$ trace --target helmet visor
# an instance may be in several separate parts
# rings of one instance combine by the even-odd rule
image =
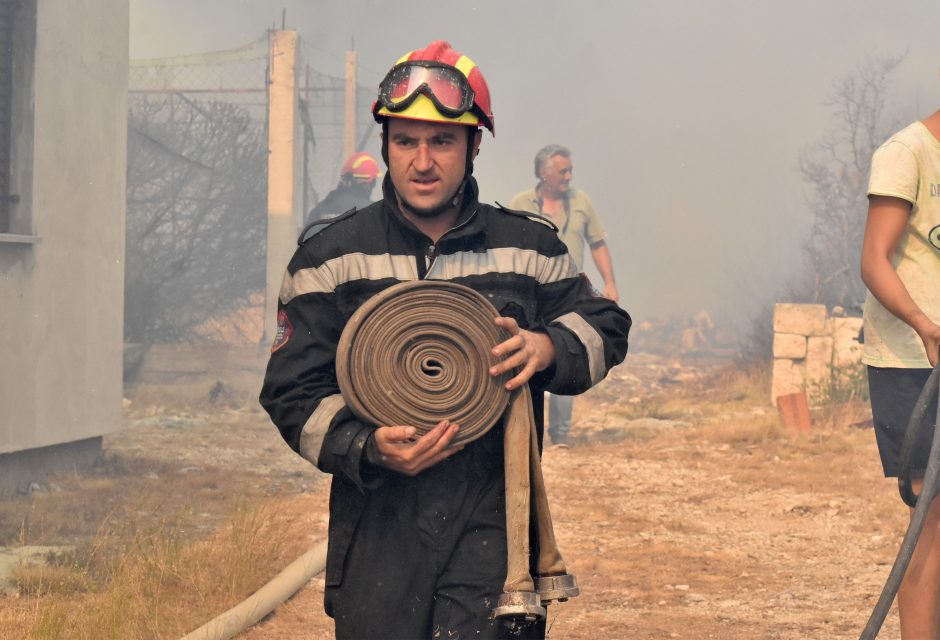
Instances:
[[[465,76],[454,67],[440,63],[427,61],[407,61],[392,68],[381,83],[378,97],[381,104],[393,112],[403,111],[409,107],[419,94],[423,94],[430,98],[439,112],[448,117],[458,117],[472,108],[474,99],[474,94]]]

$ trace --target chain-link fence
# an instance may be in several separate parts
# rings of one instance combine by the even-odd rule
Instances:
[[[344,160],[345,111],[345,79],[318,72],[305,65],[302,81],[301,96],[305,105],[305,110],[312,133],[312,154],[305,173],[309,180],[309,189],[305,203],[305,211],[308,211],[338,184],[342,165]],[[355,110],[356,123],[355,140],[355,150],[377,153],[377,128],[371,114],[371,106],[376,92],[372,89],[357,84]],[[313,57],[311,49],[302,42],[300,47],[306,57]]]
[[[125,335],[128,342],[146,343],[193,340],[206,337],[254,341],[260,339],[265,281],[265,245],[267,202],[269,37],[265,36],[234,50],[130,62],[125,305]],[[345,80],[312,70],[298,58],[297,104],[303,140],[295,140],[302,163],[303,212],[307,211],[336,186],[343,161]],[[356,140],[364,140],[374,129],[370,113],[371,93],[358,87]]]

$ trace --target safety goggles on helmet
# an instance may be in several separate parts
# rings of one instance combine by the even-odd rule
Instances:
[[[389,71],[379,88],[378,102],[392,113],[404,111],[422,94],[429,98],[440,113],[447,117],[456,118],[471,110],[474,104],[474,92],[464,74],[453,66],[433,61],[416,60],[403,62],[396,65]]]

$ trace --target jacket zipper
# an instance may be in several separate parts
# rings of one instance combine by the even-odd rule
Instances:
[[[437,256],[437,245],[433,243],[428,246],[426,251],[425,258],[426,270],[425,275],[423,279],[427,279],[427,274],[431,272],[431,268]]]
[[[438,255],[438,247],[442,239],[446,237],[447,235],[460,229],[468,224],[474,218],[477,213],[478,209],[474,209],[474,211],[460,224],[454,227],[448,231],[439,239],[437,243],[431,243],[426,250],[425,257],[426,270],[424,274],[420,279],[427,279],[428,274],[431,272],[434,263]]]

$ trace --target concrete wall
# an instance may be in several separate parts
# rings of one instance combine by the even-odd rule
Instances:
[[[34,30],[18,30],[22,41],[15,45],[16,64],[12,190],[20,195],[9,234],[0,238],[0,454],[90,439],[118,429],[121,423],[124,234],[128,55],[128,0],[26,0],[27,11],[34,11]]]

